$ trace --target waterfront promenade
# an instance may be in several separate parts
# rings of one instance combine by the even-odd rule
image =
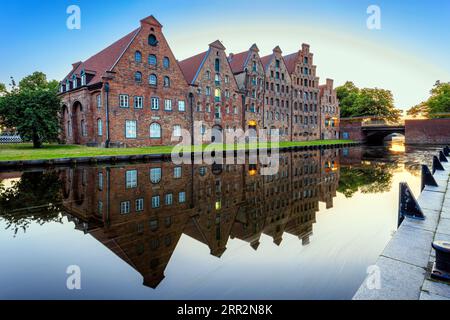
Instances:
[[[417,220],[406,217],[402,224],[381,255],[376,263],[381,280],[376,287],[373,277],[377,274],[371,272],[352,299],[357,300],[450,300],[450,284],[438,281],[430,277],[433,264],[435,260],[435,252],[431,245],[433,241],[450,241],[450,162],[442,162],[445,171],[436,171],[434,177],[438,185],[437,187],[426,186],[418,198],[418,202],[425,216],[425,220]]]

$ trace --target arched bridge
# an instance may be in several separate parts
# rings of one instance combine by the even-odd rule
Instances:
[[[342,118],[340,124],[341,137],[345,139],[351,139],[357,141],[362,141],[372,143],[381,143],[388,135],[397,134],[405,135],[405,126],[404,122],[393,123],[376,117],[358,117],[356,118]]]

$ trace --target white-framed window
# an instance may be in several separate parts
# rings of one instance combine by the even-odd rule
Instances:
[[[101,108],[102,106],[102,98],[101,94],[98,94],[96,97],[97,104],[97,108]]]
[[[157,196],[153,196],[152,199],[152,208],[159,208],[160,206],[160,197],[158,194]]]
[[[136,188],[137,186],[137,170],[129,170],[127,171],[126,172],[126,188],[129,189]]]
[[[170,194],[166,194],[165,197],[165,205],[172,205],[173,203],[173,195],[171,192]]]
[[[120,213],[123,214],[129,214],[130,212],[130,201],[123,201],[122,203],[121,201],[120,208]]]
[[[151,183],[156,184],[157,184],[161,181],[162,175],[162,169],[160,168],[151,168],[150,171],[150,179]]]
[[[137,121],[133,120],[127,120],[125,124],[125,137],[130,139],[134,139],[137,138]]]
[[[122,108],[128,108],[129,106],[129,96],[124,94],[120,94],[122,95],[119,95],[119,106]]]
[[[143,107],[143,97],[141,96],[135,96],[134,99],[134,108],[137,109],[142,109]]]
[[[158,139],[161,138],[161,126],[157,123],[152,123],[150,126],[150,138]]]
[[[184,192],[180,192],[179,195],[179,203],[185,203],[186,199],[186,193]]]
[[[142,212],[144,209],[144,199],[142,198],[138,198],[140,199],[136,199],[135,204],[135,208],[136,212]]]
[[[159,110],[159,98],[155,97],[152,97],[151,100],[151,109],[154,110]]]
[[[181,137],[182,135],[182,130],[181,125],[174,125],[173,128],[173,136],[176,137]]]
[[[98,118],[100,119],[97,119],[97,133],[99,137],[100,135],[100,138],[103,134],[103,130],[102,119]]]
[[[170,99],[165,99],[164,102],[164,107],[165,111],[172,111],[172,100]]]
[[[84,71],[81,73],[81,86],[85,86],[86,84],[86,75]]]
[[[174,170],[174,178],[177,179],[181,178],[182,174],[182,167],[175,167]]]
[[[179,100],[178,103],[178,111],[183,112],[185,111],[185,101],[183,100]]]

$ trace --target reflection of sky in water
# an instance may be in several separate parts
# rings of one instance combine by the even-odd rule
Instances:
[[[350,299],[364,278],[367,266],[374,263],[396,229],[397,218],[398,184],[403,181],[407,181],[416,195],[419,191],[420,177],[411,175],[401,164],[394,172],[391,192],[372,194],[356,193],[349,199],[338,193],[334,200],[333,208],[326,210],[324,203],[320,204],[309,245],[302,246],[302,241],[287,232],[283,236],[283,241],[279,247],[274,244],[272,238],[263,234],[257,251],[253,250],[248,243],[235,239],[229,239],[225,253],[220,259],[210,255],[210,250],[206,245],[183,234],[165,270],[165,278],[155,290],[142,285],[142,276],[93,237],[74,230],[74,224],[64,219],[64,224],[52,223],[41,226],[32,224],[26,233],[20,232],[14,239],[12,230],[5,231],[5,222],[0,220],[0,270],[0,298],[35,298],[88,299],[92,298],[117,299],[322,299]],[[70,265],[80,265],[82,273],[82,291],[70,291],[66,289],[66,268]],[[415,152],[405,162],[417,163]]]

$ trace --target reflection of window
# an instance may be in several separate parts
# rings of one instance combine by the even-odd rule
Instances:
[[[135,204],[136,206],[136,212],[142,212],[144,209],[144,199],[142,198],[138,199],[137,198]]]
[[[125,126],[125,131],[126,138],[133,139],[137,137],[137,122],[134,120],[127,120]]]
[[[152,208],[159,208],[160,206],[160,196],[153,196],[152,199]]]
[[[150,171],[150,181],[154,184],[156,184],[160,182],[161,181],[162,173],[162,169],[160,168],[151,168]]]
[[[128,170],[130,171],[126,171],[126,188],[128,189],[132,188],[136,188],[137,186],[137,170]]]
[[[161,138],[161,126],[157,123],[152,123],[150,126],[150,138],[154,138],[156,139]]]
[[[125,202],[121,202],[120,207],[120,213],[123,214],[129,214],[130,212],[130,201],[123,201]]]
[[[157,219],[153,219],[151,220],[150,221],[150,227],[151,231],[156,231],[158,228],[158,224],[159,224]]]
[[[172,205],[173,203],[173,194],[169,193],[171,194],[166,194],[165,197],[165,205]]]
[[[103,189],[103,173],[100,172],[98,175],[98,188],[101,192]]]
[[[207,172],[207,168],[205,167],[201,167],[199,170],[200,177],[201,176],[205,176]]]
[[[179,195],[179,203],[184,203],[186,200],[186,193],[184,192],[180,192]]]

